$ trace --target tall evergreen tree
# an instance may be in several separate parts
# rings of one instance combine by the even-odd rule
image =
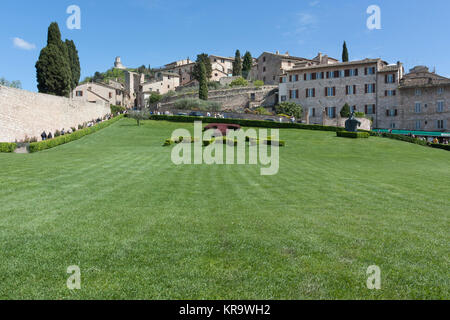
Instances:
[[[69,57],[69,51],[67,46],[61,39],[61,34],[58,24],[56,22],[49,24],[48,33],[47,46],[41,50],[39,58],[36,64],[37,79],[39,92],[44,93],[61,96],[69,96],[71,91],[72,83],[72,72]]]
[[[200,82],[201,74],[201,67],[200,69],[201,62],[205,67],[207,80],[211,79],[212,73],[212,65],[210,60],[208,54],[204,53],[197,55],[197,59],[196,63],[193,68],[192,74],[193,78]]]
[[[203,62],[200,62],[199,65],[200,71],[199,90],[199,98],[202,100],[208,100],[208,84],[207,71],[205,66]]]
[[[68,51],[70,65],[71,71],[71,88],[72,90],[76,87],[78,86],[81,74],[81,70],[78,52],[76,48],[75,44],[72,40],[68,40],[66,39],[65,43],[67,47]]]
[[[344,40],[343,49],[342,58],[342,62],[348,62],[349,60],[349,56],[347,46],[345,41]]]
[[[253,65],[253,59],[251,54],[248,50],[245,54],[243,59],[242,70],[243,77],[247,79],[249,75]]]
[[[242,74],[242,64],[241,55],[239,50],[237,50],[235,56],[235,60],[233,63],[233,76],[241,76]]]

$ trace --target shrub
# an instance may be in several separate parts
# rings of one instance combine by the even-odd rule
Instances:
[[[257,80],[253,82],[253,84],[254,86],[259,88],[260,87],[264,86],[264,82],[260,80]]]
[[[244,87],[248,86],[248,81],[241,77],[238,78],[234,80],[230,83],[230,87]]]
[[[351,111],[350,106],[346,103],[342,108],[340,112],[341,117],[343,118],[347,118],[351,115]]]
[[[29,145],[29,149],[30,153],[33,153],[53,148],[57,146],[77,140],[85,136],[96,132],[111,125],[124,117],[122,115],[112,119],[108,121],[102,122],[94,126],[76,131],[74,133],[56,137],[53,139],[32,143]]]
[[[438,144],[431,144],[430,146],[433,148],[441,149],[445,150],[450,151],[450,145]]]
[[[277,114],[285,114],[291,117],[293,116],[296,118],[301,118],[303,113],[302,106],[292,102],[284,102],[276,106],[276,110]]]
[[[119,112],[124,112],[126,110],[125,107],[121,106],[113,105],[110,106],[111,112],[113,114],[115,114]]]
[[[408,136],[401,135],[397,134],[387,133],[379,133],[373,132],[372,135],[380,137],[388,138],[401,141],[412,143],[424,146],[426,146],[428,145],[426,141]]]
[[[174,144],[174,141],[170,139],[166,139],[163,145],[164,146],[169,146]]]
[[[10,153],[14,152],[17,147],[17,144],[15,143],[0,143],[0,153]]]
[[[208,88],[211,90],[217,90],[221,88],[221,86],[219,82],[215,81],[211,81],[209,82],[208,83]]]
[[[355,117],[358,118],[365,118],[366,116],[367,115],[363,112],[355,112]]]
[[[272,113],[267,110],[267,109],[263,107],[259,107],[255,109],[255,113],[259,115],[272,115]]]
[[[370,136],[371,135],[367,132],[355,132],[339,131],[341,132],[337,132],[337,136],[340,137],[357,139],[360,138],[369,138]]]
[[[264,140],[264,144],[270,145],[273,146],[277,146],[284,147],[286,144],[284,140],[273,140],[270,138],[266,139],[268,140]]]

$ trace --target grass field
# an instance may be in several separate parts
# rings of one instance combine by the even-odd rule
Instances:
[[[287,141],[287,146],[280,149],[280,170],[277,176],[261,176],[258,166],[174,166],[170,160],[171,148],[160,147],[176,128],[193,128],[190,124],[147,121],[140,128],[131,120],[122,120],[107,129],[60,147],[34,154],[0,154],[0,299],[449,299],[450,153],[392,140],[375,138],[357,140],[337,138],[335,133],[300,130],[280,130],[280,138]],[[82,290],[71,291],[66,288],[67,266],[80,265],[82,276]],[[382,290],[368,291],[366,269],[372,265],[380,266],[382,273]]]

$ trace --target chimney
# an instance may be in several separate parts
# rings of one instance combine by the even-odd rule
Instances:
[[[278,55],[281,53],[277,50],[276,53]]]

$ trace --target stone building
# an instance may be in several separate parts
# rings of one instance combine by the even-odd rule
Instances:
[[[397,128],[406,130],[423,131],[434,131],[449,132],[450,114],[449,101],[450,103],[450,79],[440,76],[433,72],[430,72],[428,68],[423,66],[417,66],[404,76],[399,85],[400,101],[397,116],[386,115],[390,123],[390,128]]]
[[[209,58],[211,62],[212,68],[212,75],[210,81],[220,81],[220,79],[227,77],[231,77],[233,73],[233,64],[235,60],[234,58],[228,57],[223,57],[214,55],[210,55]]]
[[[180,86],[180,76],[175,73],[167,72],[163,71],[156,74],[155,78],[147,82],[141,83],[139,90],[139,106],[146,106],[148,99],[152,93],[165,94],[176,89],[176,88]]]
[[[269,85],[274,85],[278,84],[278,78],[280,74],[283,74],[292,69],[297,64],[301,63],[305,66],[316,63],[316,61],[304,58],[292,56],[287,52],[285,54],[264,52],[257,58],[249,77],[254,80],[260,80]],[[320,54],[316,59],[320,58],[325,63],[332,63],[337,62],[337,60]]]
[[[116,105],[128,107],[129,103],[129,97],[125,89],[122,85],[116,83],[112,83],[111,85],[100,83],[94,82],[89,83],[85,83],[78,86],[73,90],[73,100],[85,100],[89,102],[94,103],[98,101],[102,101],[106,102],[110,105]]]
[[[390,65],[380,59],[369,59],[340,63],[319,54],[315,59],[298,63],[279,77],[279,102],[292,101],[301,104],[304,108],[307,123],[323,124],[325,118],[336,118],[346,103],[351,107],[352,111],[363,112],[371,118],[376,127],[378,122],[377,115],[378,106],[382,105],[386,108],[393,105],[397,105],[397,95],[396,88],[403,73],[403,67],[401,63]]]

